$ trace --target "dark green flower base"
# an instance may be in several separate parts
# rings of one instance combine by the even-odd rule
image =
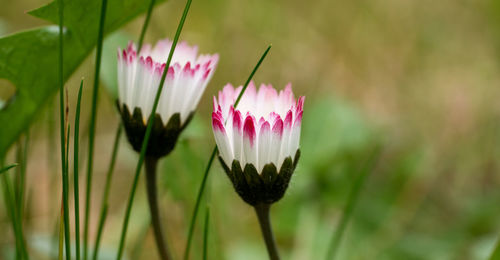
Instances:
[[[226,165],[219,155],[219,159],[226,173],[233,184],[236,191],[244,201],[253,206],[263,203],[266,204],[271,204],[281,199],[284,195],[296,166],[300,155],[300,150],[297,150],[294,159],[287,157],[283,163],[279,172],[274,164],[268,164],[264,166],[261,174],[258,173],[256,168],[251,164],[246,164],[245,169],[242,169],[238,160],[233,160],[231,169]]]
[[[183,129],[187,126],[192,118],[193,113],[191,113],[185,123],[181,126],[180,113],[173,114],[165,126],[159,114],[157,112],[153,123],[153,127],[146,152],[146,156],[149,157],[160,158],[170,153],[174,148],[178,138]],[[147,121],[143,118],[141,109],[137,107],[134,110],[132,115],[129,110],[129,109],[125,104],[121,105],[118,104],[118,106],[125,129],[128,140],[134,149],[136,151],[140,153],[147,126]]]

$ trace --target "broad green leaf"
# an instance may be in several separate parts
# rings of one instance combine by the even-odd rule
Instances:
[[[8,80],[16,87],[16,95],[10,99],[0,111],[0,157],[4,156],[9,147],[27,127],[43,106],[58,90],[58,74],[57,65],[58,53],[57,49],[58,43],[58,26],[49,26],[26,31],[5,37],[0,39],[0,78]],[[65,27],[64,36],[64,80],[68,79],[81,63],[91,52],[96,45],[101,1],[99,0],[64,0],[64,23]],[[137,0],[109,0],[105,26],[105,35],[110,33],[147,10],[149,1]],[[56,1],[30,12],[34,16],[57,24],[58,18]],[[156,3],[166,1],[161,0]]]

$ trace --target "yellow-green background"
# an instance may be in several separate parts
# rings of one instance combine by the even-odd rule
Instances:
[[[161,164],[161,203],[164,225],[176,259],[181,256],[186,238],[188,223],[203,170],[214,142],[210,127],[211,97],[227,83],[241,85],[268,44],[273,43],[271,52],[254,78],[256,82],[271,83],[279,89],[291,81],[295,94],[306,96],[301,146],[303,155],[286,196],[271,209],[278,243],[284,259],[322,259],[341,215],[349,192],[361,168],[377,144],[383,147],[379,159],[362,189],[360,198],[341,244],[337,259],[487,259],[500,233],[500,102],[500,4],[494,0],[403,1],[399,0],[315,1],[224,0],[208,1],[194,0],[181,38],[199,46],[201,53],[220,53],[218,68],[203,97],[194,120],[182,137],[175,152]],[[40,112],[38,120],[32,125],[27,178],[28,216],[24,227],[30,246],[37,259],[46,257],[59,213],[60,187],[57,103],[55,98],[53,104]],[[266,254],[254,212],[238,198],[217,162],[211,173],[211,194],[210,259],[265,259]],[[116,47],[113,41],[106,41],[102,74],[96,144],[91,240],[96,230],[102,190],[118,118],[112,95],[114,72],[112,64]],[[103,239],[103,258],[115,253],[137,156],[123,137],[111,192],[111,207]],[[140,259],[156,259],[157,255],[151,231],[144,228],[149,223],[144,187],[141,179],[133,212],[127,246],[128,253],[138,252]],[[47,24],[24,13],[47,2],[38,0],[0,0],[0,36]],[[171,0],[155,8],[146,39],[147,43],[173,36],[185,1]],[[79,80],[83,76],[86,81],[82,111],[82,156],[85,154],[94,60],[93,53],[66,84],[73,109]],[[4,234],[0,239],[0,259],[12,256],[14,240],[5,210],[0,209],[0,227]],[[144,16],[125,26],[114,38],[137,40]],[[201,209],[192,253],[193,259],[200,258],[204,211]],[[5,99],[12,95],[12,87],[0,79],[0,98]],[[82,168],[81,193],[85,188]],[[9,158],[14,158],[15,148]]]

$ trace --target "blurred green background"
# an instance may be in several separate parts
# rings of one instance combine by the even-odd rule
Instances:
[[[194,1],[181,38],[200,47],[202,53],[220,53],[220,61],[216,72],[204,95],[195,118],[183,135],[173,154],[162,161],[161,184],[161,206],[168,238],[177,260],[182,254],[197,190],[214,142],[210,125],[211,97],[227,83],[242,85],[268,43],[274,46],[253,80],[271,84],[280,89],[291,81],[295,94],[307,96],[301,143],[302,157],[285,197],[271,209],[278,244],[284,259],[323,259],[343,211],[349,193],[360,171],[376,146],[381,146],[381,152],[365,183],[337,253],[337,259],[487,259],[500,235],[500,137],[500,17],[500,2],[493,0],[402,1],[398,0],[316,1],[215,0],[211,1]],[[30,247],[38,259],[50,258],[51,240],[59,213],[60,186],[57,100],[52,101],[31,125],[27,182],[28,214],[25,227]],[[211,173],[210,188],[211,213],[209,255],[210,259],[266,259],[266,253],[254,211],[237,196],[217,161]],[[96,146],[91,237],[95,236],[105,175],[110,157],[114,133],[119,119],[114,103],[116,48],[130,40],[137,41],[144,15],[106,39],[102,72]],[[111,207],[103,239],[103,259],[116,251],[126,202],[138,157],[123,137],[111,192]],[[132,215],[127,247],[131,259],[156,259],[157,255],[149,223],[143,180],[141,180]],[[0,0],[0,36],[48,24],[25,13],[48,2],[37,0]],[[147,43],[173,36],[185,2],[172,0],[155,8],[146,38]],[[81,154],[85,157],[87,132],[95,54],[91,54],[67,83],[73,112],[79,80],[84,77],[87,83],[83,93]],[[2,207],[0,227],[7,234],[0,237],[0,258],[11,259],[14,241],[10,225]],[[193,259],[200,259],[204,212],[203,206],[198,221],[192,253]],[[7,100],[15,90],[8,82],[0,80],[0,100]],[[15,145],[9,156],[9,161],[15,161]],[[83,175],[80,190],[84,190]]]

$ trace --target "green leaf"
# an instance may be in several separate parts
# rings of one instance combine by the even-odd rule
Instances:
[[[0,131],[0,158],[4,155],[10,146],[29,125],[43,105],[58,91],[57,49],[58,43],[58,26],[49,26],[18,33],[0,39],[0,77],[9,80],[17,88],[15,96],[7,102],[0,112],[0,123],[2,127]],[[99,20],[100,0],[64,0],[65,11],[64,20],[65,27],[64,36],[64,80],[66,81],[93,49],[97,41],[97,33]],[[105,35],[110,33],[147,10],[149,2],[140,0],[110,0],[104,31]],[[34,16],[54,23],[58,22],[57,3],[53,2],[29,13]],[[161,0],[156,3],[165,2]]]

